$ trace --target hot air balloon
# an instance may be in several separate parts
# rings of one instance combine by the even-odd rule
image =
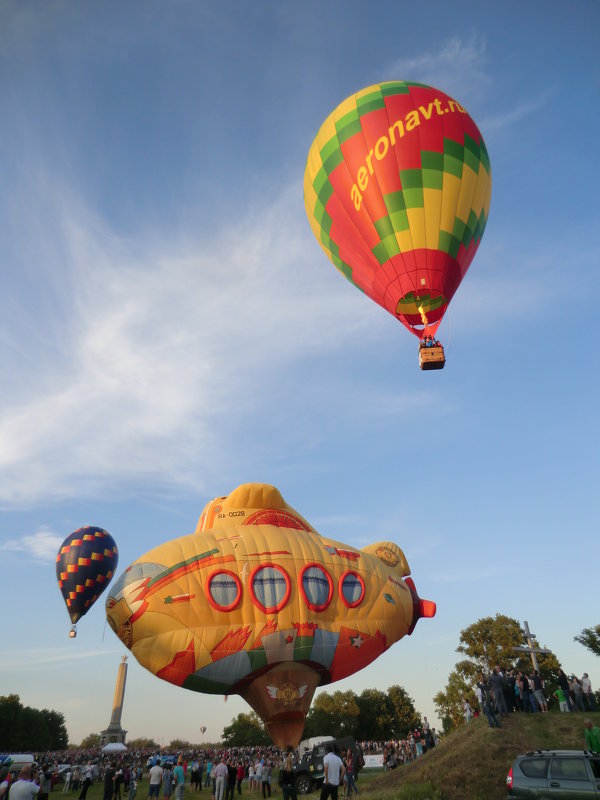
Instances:
[[[56,573],[59,586],[67,607],[70,618],[73,624],[69,634],[72,639],[76,636],[76,623],[84,616],[108,585],[115,572],[118,561],[118,549],[112,536],[102,528],[87,525],[68,535],[59,549],[56,559]]]
[[[200,731],[202,735],[206,732],[207,729],[206,726],[201,726]]]
[[[207,504],[194,533],[162,544],[137,560],[112,584],[106,603],[107,620],[122,642],[132,651],[139,663],[160,678],[187,689],[214,694],[240,694],[262,718],[277,746],[296,746],[301,739],[306,715],[316,687],[340,680],[367,666],[397,640],[412,632],[419,618],[435,615],[435,604],[419,598],[403,552],[395,543],[382,542],[358,549],[320,535],[271,485],[249,483]]]
[[[485,144],[475,123],[459,103],[440,90],[418,83],[395,81],[370,86],[344,100],[326,119],[309,149],[304,179],[305,208],[314,234],[331,261],[346,278],[396,318],[421,340],[420,361],[421,369],[439,369],[445,365],[443,349],[435,339],[437,329],[478,248],[488,217],[491,194],[491,168]]]

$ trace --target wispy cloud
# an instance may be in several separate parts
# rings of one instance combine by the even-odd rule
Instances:
[[[382,79],[389,79],[390,75],[403,80],[411,80],[433,85],[467,105],[477,101],[486,93],[491,81],[486,54],[486,37],[473,31],[467,38],[452,36],[443,47],[408,58],[401,58],[385,67]]]
[[[116,490],[129,480],[201,487],[206,464],[220,464],[226,444],[222,438],[267,398],[272,387],[287,381],[293,389],[295,361],[337,347],[349,339],[368,341],[379,333],[368,324],[370,310],[359,293],[336,291],[344,282],[328,264],[310,235],[294,189],[284,190],[270,210],[238,219],[235,231],[215,231],[212,238],[199,241],[188,232],[163,239],[148,230],[132,241],[121,238],[86,208],[83,199],[44,179],[28,195],[41,198],[29,214],[45,220],[39,252],[29,255],[45,262],[44,285],[26,280],[0,321],[0,338],[15,345],[3,351],[4,401],[0,414],[0,502],[17,506],[44,497],[59,498],[109,485]],[[49,306],[48,293],[56,300]]]
[[[13,552],[25,552],[29,558],[42,562],[53,562],[56,558],[56,554],[64,538],[56,535],[49,529],[42,525],[34,534],[24,536],[20,539],[9,539],[4,541],[0,541],[0,551]]]
[[[480,122],[482,130],[485,130],[487,136],[515,126],[524,120],[539,113],[543,109],[551,102],[554,95],[553,90],[545,90],[536,96],[529,97],[525,100],[518,102],[510,108],[503,110],[499,113],[491,115],[489,114],[483,117]]]
[[[15,669],[35,672],[65,665],[71,667],[74,661],[83,661],[91,659],[98,659],[99,651],[95,649],[80,651],[70,648],[54,648],[19,650],[4,650],[0,652],[0,669],[10,669],[13,673]],[[102,657],[120,652],[118,649],[110,650],[102,649]]]

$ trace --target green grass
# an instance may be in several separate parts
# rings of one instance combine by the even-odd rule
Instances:
[[[600,725],[600,714],[564,713],[536,714],[513,714],[501,721],[501,729],[490,729],[485,718],[478,718],[449,735],[432,751],[415,763],[372,778],[360,797],[365,800],[504,800],[506,796],[506,776],[516,755],[536,749],[585,749],[583,719],[589,716],[596,725]]]

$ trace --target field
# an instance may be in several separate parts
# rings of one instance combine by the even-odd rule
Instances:
[[[415,763],[387,773],[377,770],[363,770],[359,780],[360,798],[366,800],[504,800],[506,775],[515,756],[521,753],[538,749],[585,749],[583,721],[587,714],[539,714],[515,714],[502,721],[502,729],[490,729],[485,718],[476,719],[449,735],[432,751]],[[188,784],[184,800],[210,798],[210,791],[204,787],[200,792],[192,792]],[[95,783],[88,792],[86,800],[102,800],[103,788],[101,783]],[[146,800],[148,788],[147,772],[137,791],[136,800]],[[244,783],[241,797],[262,798],[261,792],[251,792]],[[275,773],[272,784],[273,796],[282,798]],[[595,725],[600,725],[600,713],[589,714]],[[78,792],[68,792],[63,795],[64,800],[77,798]],[[55,797],[63,791],[59,784],[53,792]],[[318,792],[313,792],[308,798],[318,798]],[[125,794],[122,800],[129,800]]]

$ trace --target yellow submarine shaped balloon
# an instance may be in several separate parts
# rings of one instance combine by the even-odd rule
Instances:
[[[406,634],[411,634],[419,618],[435,616],[435,603],[419,598],[403,552],[395,543],[379,542],[359,550],[321,535],[285,501],[275,486],[250,482],[207,504],[194,533],[162,544],[137,560],[110,586],[105,612],[112,629],[145,668],[164,680],[188,689],[213,694],[240,694],[264,721],[274,742],[281,747],[298,745],[315,688],[350,676],[367,665]]]

